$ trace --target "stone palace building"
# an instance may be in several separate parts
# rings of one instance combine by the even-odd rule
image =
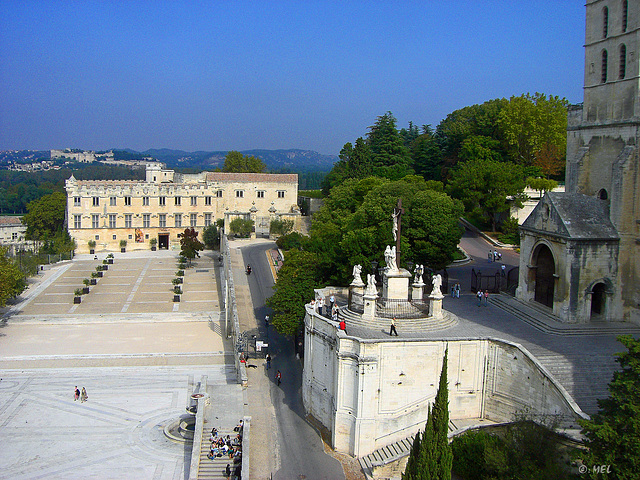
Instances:
[[[100,180],[80,181],[71,176],[66,182],[68,232],[77,244],[79,253],[88,253],[88,241],[96,241],[96,251],[118,251],[122,240],[127,242],[126,250],[141,250],[150,249],[150,239],[157,239],[157,247],[162,249],[179,248],[179,234],[190,226],[199,231],[220,219],[224,219],[225,233],[229,232],[229,222],[235,218],[252,219],[255,223],[255,234],[268,234],[271,219],[284,217],[294,219],[295,224],[299,223],[300,214],[297,206],[298,180],[297,174],[236,173],[206,172],[195,174],[183,174],[167,169],[161,164],[149,163],[146,168],[146,181],[104,181]]]

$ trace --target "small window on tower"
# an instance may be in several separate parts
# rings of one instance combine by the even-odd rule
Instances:
[[[608,18],[609,14],[608,7],[604,7],[603,10],[603,38],[607,38],[608,34]]]
[[[624,79],[626,75],[626,47],[623,43],[620,47],[619,56],[619,79]]]
[[[607,50],[603,50],[602,53],[601,75],[601,83],[606,83],[607,81],[607,69],[608,57]]]

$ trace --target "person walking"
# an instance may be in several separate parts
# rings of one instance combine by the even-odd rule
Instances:
[[[477,297],[477,306],[480,307],[482,303],[483,296],[483,292],[480,290],[479,289],[476,295]]]
[[[80,397],[80,391],[77,386],[75,386],[74,395],[74,401],[77,401]]]
[[[485,290],[484,295],[484,306],[486,307],[488,304],[489,293],[488,290]]]
[[[397,337],[398,336],[397,329],[396,331],[395,317],[393,317],[391,321],[391,323],[389,335],[392,336],[394,333]]]
[[[267,370],[269,370],[271,365],[271,357],[267,352],[266,359]]]
[[[323,314],[324,301],[325,301],[323,296],[321,296],[318,300],[317,305],[318,303],[318,310],[320,315],[322,316]]]
[[[493,259],[494,259],[494,255],[492,250],[489,250],[488,255],[488,263],[492,263]]]
[[[276,381],[278,386],[281,384],[281,380],[282,376],[280,371],[278,370],[275,376]]]
[[[456,283],[455,288],[455,296],[456,298],[460,298],[460,292],[461,288],[459,283]]]
[[[269,315],[265,315],[264,321],[265,323],[266,328],[268,329],[269,327],[270,317]]]
[[[335,296],[333,294],[329,297],[330,307],[330,308],[332,312],[335,304]]]
[[[86,390],[85,387],[82,387],[81,395],[80,398],[82,403],[86,402],[88,399],[88,395]]]
[[[226,480],[230,480],[231,473],[231,469],[230,464],[227,464],[226,467],[225,472]]]

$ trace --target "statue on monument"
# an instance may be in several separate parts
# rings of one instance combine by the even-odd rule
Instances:
[[[423,279],[422,275],[424,274],[424,266],[422,265],[416,265],[414,272],[414,284],[419,285],[423,285]]]
[[[351,284],[354,285],[364,285],[364,283],[361,277],[362,266],[360,265],[354,265],[352,274],[353,276],[353,280]]]
[[[432,277],[432,282],[433,288],[431,294],[433,296],[442,296],[442,293],[440,288],[442,285],[442,278],[440,274],[437,274]]]
[[[391,216],[392,218],[392,233],[394,241],[397,241],[398,229],[398,218],[401,214],[401,210],[394,207],[394,211]]]
[[[396,246],[392,247],[388,245],[387,246],[384,253],[388,272],[395,272],[399,270],[396,263]]]
[[[375,275],[369,274],[367,276],[367,286],[365,291],[365,295],[371,295],[369,296],[377,295],[377,290],[376,286]]]

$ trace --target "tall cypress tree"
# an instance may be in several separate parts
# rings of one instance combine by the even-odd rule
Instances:
[[[402,480],[450,480],[453,456],[451,447],[448,442],[448,425],[449,421],[447,373],[448,357],[448,347],[445,351],[439,385],[433,407],[429,406],[426,426],[421,441],[419,431],[416,435],[409,457],[405,471],[402,476]]]

